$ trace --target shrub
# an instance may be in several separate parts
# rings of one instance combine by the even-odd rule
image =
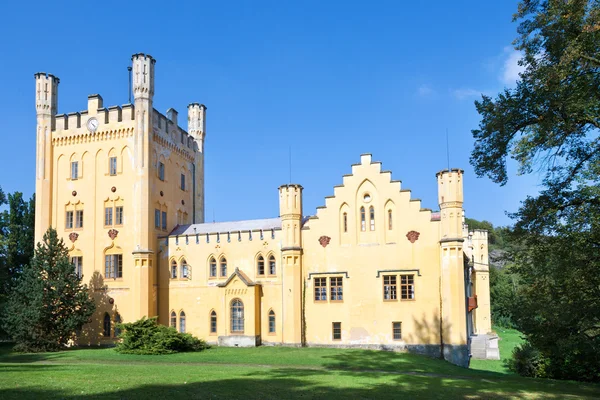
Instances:
[[[130,323],[122,323],[117,325],[121,330],[120,338],[123,340],[118,344],[116,349],[119,353],[130,354],[154,355],[184,352],[201,351],[209,347],[205,341],[197,338],[188,333],[179,333],[173,328],[157,324],[157,317],[149,318],[145,317],[137,321]]]
[[[512,357],[508,362],[508,366],[510,370],[522,376],[526,377],[543,378],[548,377],[548,372],[549,360],[538,350],[532,346],[529,342],[526,342],[519,346],[518,346],[513,350]]]

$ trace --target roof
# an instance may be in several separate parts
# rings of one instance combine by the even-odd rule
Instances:
[[[244,231],[277,230],[281,230],[281,218],[277,217],[278,218],[262,219],[237,221],[221,222],[206,223],[186,225],[178,225],[168,236],[181,235],[191,235],[211,233],[222,233]]]

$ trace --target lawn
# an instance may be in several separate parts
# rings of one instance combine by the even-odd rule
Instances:
[[[279,347],[239,348],[213,348],[203,352],[160,356],[120,355],[112,349],[82,349],[40,354],[14,354],[7,346],[0,349],[0,399],[81,398],[123,399],[184,398],[211,399],[365,399],[492,399],[496,398],[591,399],[600,398],[600,386],[566,382],[527,379],[505,374],[457,367],[443,361],[409,354],[377,351],[308,348],[304,349]]]
[[[521,334],[518,330],[496,327],[494,327],[494,331],[499,335],[500,360],[471,360],[471,368],[473,369],[484,370],[509,374],[511,373],[506,366],[506,361],[511,358],[512,352],[515,347],[524,342],[521,338]]]

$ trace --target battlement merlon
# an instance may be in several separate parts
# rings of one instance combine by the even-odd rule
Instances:
[[[58,86],[60,81],[58,77],[44,72],[39,72],[34,74],[34,77],[36,81],[36,112],[41,115],[47,115],[54,116],[57,114],[58,104]]]

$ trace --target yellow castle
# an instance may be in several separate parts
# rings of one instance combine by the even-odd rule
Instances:
[[[170,108],[165,115],[153,108],[155,60],[148,54],[132,55],[133,104],[105,108],[101,95],[88,95],[87,111],[57,115],[59,78],[48,73],[35,73],[37,122],[36,207],[36,243],[52,225],[69,246],[74,268],[90,286],[98,306],[95,316],[78,335],[80,344],[112,344],[118,332],[114,324],[158,315],[159,322],[224,346],[292,345],[375,348],[405,350],[440,356],[456,364],[467,366],[470,357],[497,358],[497,339],[491,334],[487,232],[469,232],[463,221],[463,170],[456,169],[437,172],[440,212],[425,209],[369,155],[363,155],[312,217],[303,213],[302,185],[292,184],[280,185],[278,218],[214,223],[204,222],[204,141],[206,133],[206,106],[196,103],[188,104],[187,131],[178,125],[178,112]]]

